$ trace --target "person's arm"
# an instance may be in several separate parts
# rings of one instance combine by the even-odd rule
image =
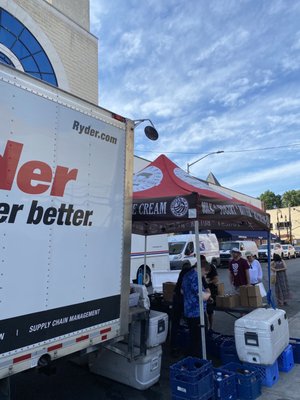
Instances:
[[[212,283],[216,285],[219,283],[219,279],[217,275],[213,277],[210,281],[210,283]]]
[[[284,260],[282,260],[282,261],[284,268],[281,269],[283,270],[287,270],[287,266]]]
[[[228,272],[229,276],[228,274],[230,284],[233,285],[234,280],[233,279],[233,275],[230,269],[230,267],[228,268]]]
[[[210,298],[211,294],[209,289],[206,289],[205,292],[202,292],[202,298],[205,302],[206,301]]]
[[[245,270],[246,276],[247,285],[250,285],[250,279],[249,268],[248,268]]]
[[[258,281],[261,282],[262,282],[263,274],[261,265],[257,260],[258,268]]]

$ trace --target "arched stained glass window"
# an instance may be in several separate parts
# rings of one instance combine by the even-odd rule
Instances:
[[[30,75],[47,82],[58,87],[56,77],[52,66],[45,52],[40,44],[27,28],[16,18],[2,8],[0,8],[0,44],[9,50],[19,61],[24,71]],[[13,66],[15,66],[13,62],[9,57],[9,56],[0,51],[0,62]]]
[[[11,61],[9,57],[8,57],[3,53],[0,50],[0,62],[5,63],[14,67],[15,67],[15,66],[12,61]]]

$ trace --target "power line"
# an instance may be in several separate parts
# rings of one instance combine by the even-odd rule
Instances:
[[[283,148],[287,148],[291,147],[300,146],[300,143],[293,143],[293,144],[278,146],[267,147],[261,148],[244,149],[238,150],[224,150],[224,153],[240,153],[256,151],[270,150]],[[162,154],[160,153],[167,154],[173,154],[192,155],[198,155],[202,153],[196,152],[172,152],[143,150],[135,149],[135,152],[147,153],[151,153]]]

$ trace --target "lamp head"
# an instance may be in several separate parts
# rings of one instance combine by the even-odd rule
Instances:
[[[157,130],[152,126],[146,126],[144,129],[145,134],[147,137],[149,139],[154,141],[157,140],[159,135],[158,134]]]
[[[141,123],[145,121],[149,121],[151,125],[150,127],[149,125],[144,128],[145,136],[146,134],[147,138],[154,141],[158,139],[159,136],[157,131],[154,126],[151,120],[149,119],[142,119],[138,120],[134,120],[133,122],[135,127],[139,125]]]

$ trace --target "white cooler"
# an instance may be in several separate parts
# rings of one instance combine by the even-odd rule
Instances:
[[[155,384],[160,379],[162,349],[160,345],[155,347],[148,349],[146,355],[133,360],[129,360],[125,357],[110,350],[105,348],[98,354],[96,359],[90,364],[90,371],[94,373],[111,379],[135,388],[140,390],[144,390]],[[113,345],[122,351],[126,351],[128,345],[123,343],[118,343]]]
[[[153,310],[150,310],[149,321],[146,344],[147,348],[154,347],[163,343],[166,341],[168,330],[168,316],[166,313]],[[141,328],[140,322],[135,323],[133,334],[134,334],[134,345],[140,346],[140,326]]]
[[[234,329],[236,348],[239,359],[244,362],[266,365],[272,365],[287,346],[289,343],[289,331],[287,315],[284,310],[278,309],[269,309],[259,308],[236,320]]]

